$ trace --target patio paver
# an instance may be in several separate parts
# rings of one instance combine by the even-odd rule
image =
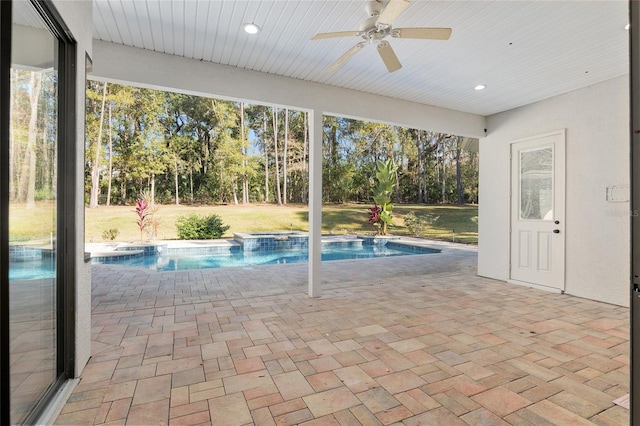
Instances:
[[[546,424],[628,424],[629,411],[613,402],[629,392],[629,309],[570,296],[544,292],[476,276],[476,248],[450,244],[442,254],[323,263],[323,296],[315,300],[307,297],[307,265],[299,264],[189,271],[160,272],[103,265],[93,266],[92,301],[93,352],[91,360],[56,424],[215,425],[352,425],[403,424],[407,425]]]

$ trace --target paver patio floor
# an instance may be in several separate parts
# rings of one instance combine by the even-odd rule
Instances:
[[[450,246],[442,254],[323,263],[323,294],[318,300],[307,297],[307,265],[301,264],[159,273],[108,266],[93,266],[93,354],[78,385],[57,420],[57,424],[211,425],[377,425],[381,424],[430,425],[628,425],[629,410],[611,402],[629,392],[629,309],[565,295],[545,292],[476,276],[476,248]]]

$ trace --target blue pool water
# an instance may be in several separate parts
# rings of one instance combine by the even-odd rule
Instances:
[[[96,264],[105,263],[147,268],[158,271],[168,271],[245,266],[256,265],[296,263],[308,262],[308,250],[293,250],[240,252],[212,255],[190,254],[187,249],[183,253],[176,253],[138,256],[124,259],[108,258],[93,259],[92,263]],[[421,247],[413,247],[400,244],[389,244],[389,246],[378,246],[332,247],[327,244],[322,247],[322,261],[397,256],[436,253],[440,250]]]
[[[22,262],[10,262],[9,271],[9,280],[24,280],[47,279],[53,278],[55,274],[55,267],[54,262],[48,261],[26,261]]]

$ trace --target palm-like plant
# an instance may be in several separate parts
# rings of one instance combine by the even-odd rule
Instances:
[[[396,168],[391,159],[388,159],[384,162],[377,160],[376,165],[377,169],[376,174],[377,184],[374,190],[374,200],[379,218],[378,224],[379,228],[380,235],[387,235],[387,228],[392,222],[392,214],[393,206],[391,203],[391,197],[395,180],[395,170]]]

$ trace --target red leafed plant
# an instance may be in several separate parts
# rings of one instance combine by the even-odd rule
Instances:
[[[368,216],[369,216],[368,221],[369,223],[377,228],[381,227],[381,220],[382,222],[381,213],[382,209],[376,204],[375,204],[369,209]]]
[[[136,199],[136,209],[135,211],[138,217],[137,224],[140,230],[141,236],[141,242],[143,239],[143,234],[150,224],[150,218],[151,210],[149,204],[143,199]]]
[[[155,215],[158,209],[154,204],[152,194],[147,190],[143,190],[137,199],[135,212],[137,216],[137,224],[139,228],[141,236],[141,242],[144,241],[145,231],[148,237],[147,240],[152,239],[157,233],[157,229],[159,225],[159,220]]]

